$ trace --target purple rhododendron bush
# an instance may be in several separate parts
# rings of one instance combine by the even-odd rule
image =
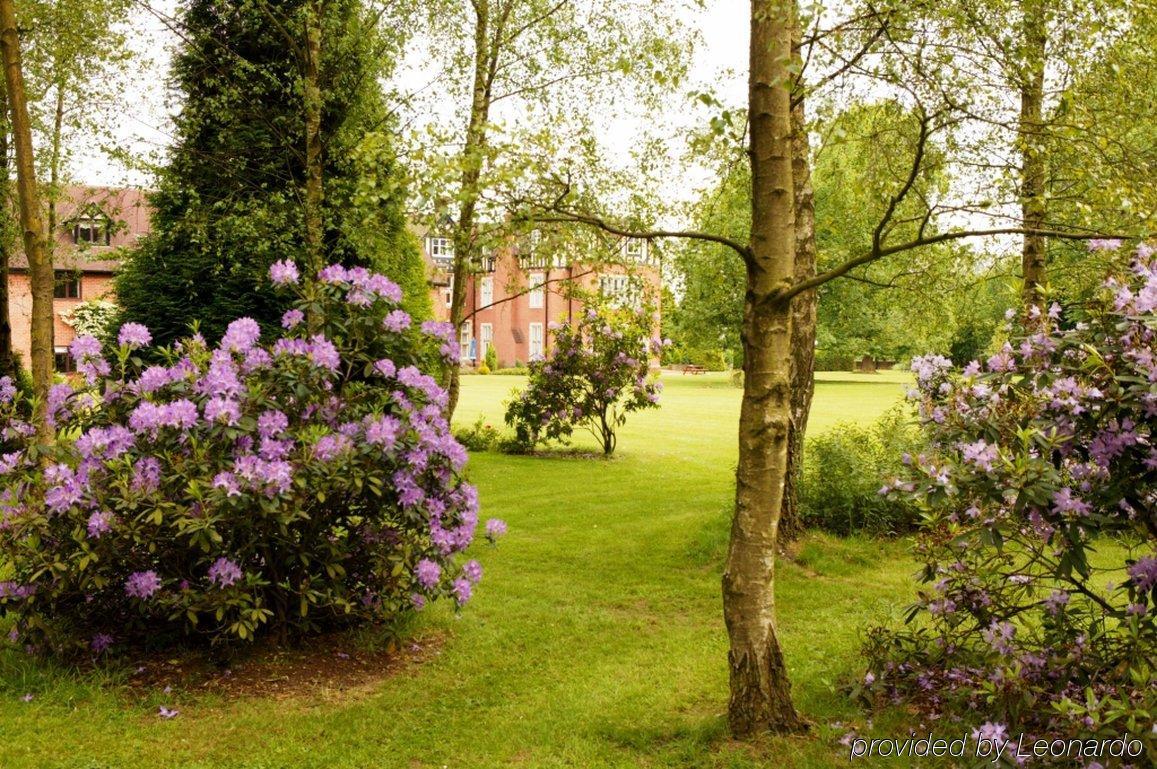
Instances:
[[[146,327],[128,323],[120,329],[117,349],[104,352],[93,337],[77,338],[70,349],[85,382],[54,386],[47,407],[56,441],[38,446],[10,381],[0,385],[4,448],[0,500],[0,611],[15,619],[12,638],[32,650],[64,654],[142,644],[159,645],[190,637],[215,642],[245,641],[272,632],[280,639],[353,624],[388,621],[441,596],[463,605],[482,574],[478,562],[457,563],[474,536],[479,506],[475,490],[460,477],[467,453],[451,436],[443,412],[446,394],[419,366],[453,354],[446,327],[433,323],[416,329],[398,305],[402,292],[394,282],[361,268],[328,267],[302,285],[295,264],[281,261],[271,268],[271,280],[300,299],[284,316],[285,336],[264,344],[254,320],[237,319],[215,347],[195,334],[145,364],[139,354],[151,341]]]
[[[657,407],[662,384],[650,375],[648,347],[657,352],[665,344],[660,339],[648,339],[650,312],[608,308],[588,308],[576,324],[552,324],[553,344],[549,358],[529,362],[529,385],[507,405],[505,421],[515,429],[517,442],[529,451],[539,442],[550,440],[568,442],[576,426],[586,428],[599,442],[608,457],[614,452],[617,442],[616,432],[632,412]]]
[[[1127,275],[1109,280],[1098,297],[1082,307],[1035,309],[999,352],[958,372],[937,355],[915,360],[919,414],[931,448],[905,460],[911,472],[881,491],[916,501],[926,520],[916,551],[924,564],[924,588],[904,630],[877,629],[870,634],[865,692],[884,701],[912,703],[933,718],[965,719],[985,736],[1026,734],[1035,738],[1095,739],[1129,736],[1146,742],[1148,754],[1156,750],[1157,676],[1157,421],[1157,266],[1151,248],[1141,246]],[[1094,248],[1119,249],[1117,242],[1102,242]]]

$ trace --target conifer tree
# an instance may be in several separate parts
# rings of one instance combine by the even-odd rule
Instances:
[[[379,18],[367,12],[360,0],[283,0],[188,0],[178,21],[182,45],[174,59],[170,80],[183,101],[175,120],[175,140],[152,197],[154,231],[124,265],[115,285],[125,319],[145,323],[161,344],[183,336],[194,321],[210,340],[217,338],[232,319],[249,315],[271,331],[279,326],[283,300],[268,289],[267,270],[273,261],[291,258],[305,265],[307,230],[307,72],[307,29],[320,30],[320,57],[315,82],[321,97],[322,261],[371,266],[391,276],[406,290],[408,310],[420,316],[428,315],[430,305],[418,245],[406,230],[401,173],[392,150],[391,117],[380,85],[397,48],[378,31]],[[317,26],[306,21],[321,9]]]

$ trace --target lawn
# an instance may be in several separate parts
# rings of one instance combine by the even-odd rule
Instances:
[[[739,391],[722,375],[668,376],[662,409],[635,416],[621,434],[616,459],[536,458],[483,454],[472,456],[468,472],[480,488],[484,515],[505,518],[511,531],[498,548],[474,546],[486,573],[474,599],[458,617],[441,605],[423,615],[412,630],[419,639],[439,639],[439,654],[349,690],[312,690],[289,698],[226,698],[182,690],[145,692],[120,686],[124,671],[81,675],[30,660],[17,651],[0,652],[0,765],[7,769],[209,767],[365,769],[436,767],[825,767],[850,765],[838,738],[866,716],[842,695],[838,686],[858,675],[860,632],[869,621],[898,611],[911,597],[913,568],[902,543],[808,537],[778,571],[779,618],[797,704],[817,725],[812,735],[743,747],[726,740],[726,646],[720,611],[719,580],[732,487]],[[844,420],[869,421],[900,398],[902,375],[822,374],[817,385],[812,430],[827,430]],[[500,424],[503,399],[523,380],[506,376],[466,377],[458,421],[468,424],[480,414]],[[156,717],[160,703],[181,710],[171,721]]]

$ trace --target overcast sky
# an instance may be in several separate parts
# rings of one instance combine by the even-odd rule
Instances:
[[[178,0],[149,0],[149,10],[142,7],[134,13],[128,32],[132,47],[137,54],[137,72],[129,89],[115,98],[116,104],[110,116],[115,143],[137,157],[163,153],[170,140],[168,119],[172,105],[166,103],[165,83],[171,50],[180,40],[166,22],[175,12]],[[672,12],[700,31],[701,42],[696,51],[691,71],[691,82],[701,87],[709,87],[730,103],[742,103],[746,86],[742,73],[746,66],[748,34],[748,3],[744,0],[707,0],[704,12],[694,11],[689,0],[671,0]],[[72,171],[76,181],[96,185],[149,185],[148,176],[111,159],[96,146],[81,146],[73,159]],[[634,131],[629,124],[611,124],[603,138],[608,151],[626,158],[633,143]],[[683,99],[674,99],[670,114],[665,116],[672,128],[687,127],[692,118]],[[417,87],[430,78],[412,69],[400,85]]]

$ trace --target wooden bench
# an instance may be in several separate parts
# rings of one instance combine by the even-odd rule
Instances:
[[[682,372],[684,375],[688,374],[697,375],[705,373],[705,369],[703,367],[695,365],[685,365],[682,370]]]

